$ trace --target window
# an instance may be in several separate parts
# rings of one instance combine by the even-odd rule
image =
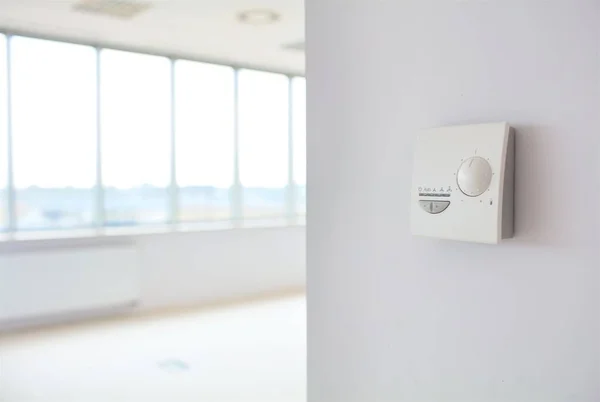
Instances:
[[[15,189],[15,216],[17,228],[21,230],[40,230],[91,226],[93,220],[93,188],[95,183],[96,99],[96,51],[91,47],[14,36],[11,40],[11,84],[13,173]]]
[[[274,218],[278,222],[306,214],[306,82],[304,78],[247,69],[236,70],[232,67],[25,37],[0,35],[0,232],[127,226],[170,223],[266,219]]]
[[[296,202],[296,211],[298,215],[306,215],[306,82],[305,78],[299,77],[292,78],[292,109],[293,137],[293,168]]]
[[[170,62],[167,58],[110,50],[102,50],[100,56],[101,137],[102,177],[104,192],[105,226],[123,226],[150,223],[163,223],[169,220],[169,199],[171,140],[171,79]]]
[[[230,191],[234,177],[234,73],[233,68],[187,61],[176,61],[175,68],[176,176],[179,189],[179,221],[227,220],[231,218]]]
[[[0,233],[6,231],[8,226],[7,184],[8,178],[8,166],[7,162],[8,156],[7,148],[8,144],[7,131],[7,88],[6,39],[5,35],[0,35]]]
[[[242,69],[239,73],[238,89],[239,93],[239,155],[240,177],[243,188],[243,214],[245,219],[252,218],[282,217],[285,213],[286,191],[288,180],[288,78],[283,75]]]

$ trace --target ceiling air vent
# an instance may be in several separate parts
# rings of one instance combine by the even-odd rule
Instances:
[[[151,6],[151,2],[124,0],[81,0],[72,7],[75,11],[100,15],[121,19],[131,19],[148,10]]]
[[[305,43],[303,40],[300,41],[289,43],[282,45],[283,49],[288,50],[304,52],[305,50]]]

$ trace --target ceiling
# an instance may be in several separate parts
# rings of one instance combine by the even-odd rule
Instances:
[[[304,74],[304,51],[285,49],[286,45],[298,43],[304,40],[304,13],[303,0],[151,0],[152,7],[139,15],[127,20],[102,15],[77,12],[72,8],[79,0],[0,0],[0,30],[18,33],[25,33],[40,36],[156,53],[259,68],[293,74]],[[236,17],[239,12],[255,9],[269,9],[281,14],[281,19],[272,24],[258,26],[240,23]]]

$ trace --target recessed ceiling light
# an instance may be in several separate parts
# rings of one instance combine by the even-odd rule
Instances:
[[[137,16],[151,8],[152,4],[148,1],[132,0],[81,0],[72,7],[75,11],[98,14],[121,19],[130,19]]]
[[[265,9],[253,9],[240,12],[238,15],[238,20],[243,23],[257,26],[262,25],[266,25],[274,23],[280,20],[281,16],[276,12],[271,10]]]
[[[177,359],[169,359],[158,362],[158,365],[162,370],[173,373],[182,372],[188,371],[190,369],[189,365],[185,362],[181,360]]]

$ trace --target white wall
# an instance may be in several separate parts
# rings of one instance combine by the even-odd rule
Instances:
[[[171,307],[181,305],[189,305],[226,300],[272,292],[300,289],[305,286],[305,227],[287,227],[286,228],[242,229],[181,233],[163,235],[141,236],[138,242],[142,272],[142,308]]]
[[[10,290],[0,295],[0,318],[7,315],[18,322],[0,322],[0,329],[33,325],[73,318],[85,318],[96,311],[89,311],[90,304],[109,309],[102,313],[111,313],[111,300],[127,300],[127,294],[107,287],[107,283],[118,281],[113,287],[129,289],[133,286],[139,289],[139,300],[134,309],[124,309],[130,312],[138,312],[222,302],[242,298],[303,289],[305,282],[305,227],[256,228],[153,234],[134,236],[113,236],[93,238],[30,241],[0,244],[0,289]],[[19,317],[19,311],[43,311],[52,310],[51,316]],[[69,306],[63,309],[46,307],[48,296],[54,306]],[[132,247],[134,251],[134,258],[124,250]],[[18,292],[10,292],[12,286],[18,286]],[[131,283],[132,268],[134,277],[136,284]],[[103,306],[101,300],[105,300],[110,304]],[[91,293],[90,297],[85,296],[86,291]],[[137,265],[137,274],[132,265]],[[101,270],[106,272],[89,272]]]
[[[307,0],[307,33],[309,210],[308,237],[309,402],[397,401],[466,402],[502,401],[600,401],[600,258],[599,203],[600,97],[600,3],[596,1],[437,1]],[[516,239],[496,247],[412,237],[409,232],[409,220],[412,153],[417,129],[439,125],[507,121],[517,128]]]

